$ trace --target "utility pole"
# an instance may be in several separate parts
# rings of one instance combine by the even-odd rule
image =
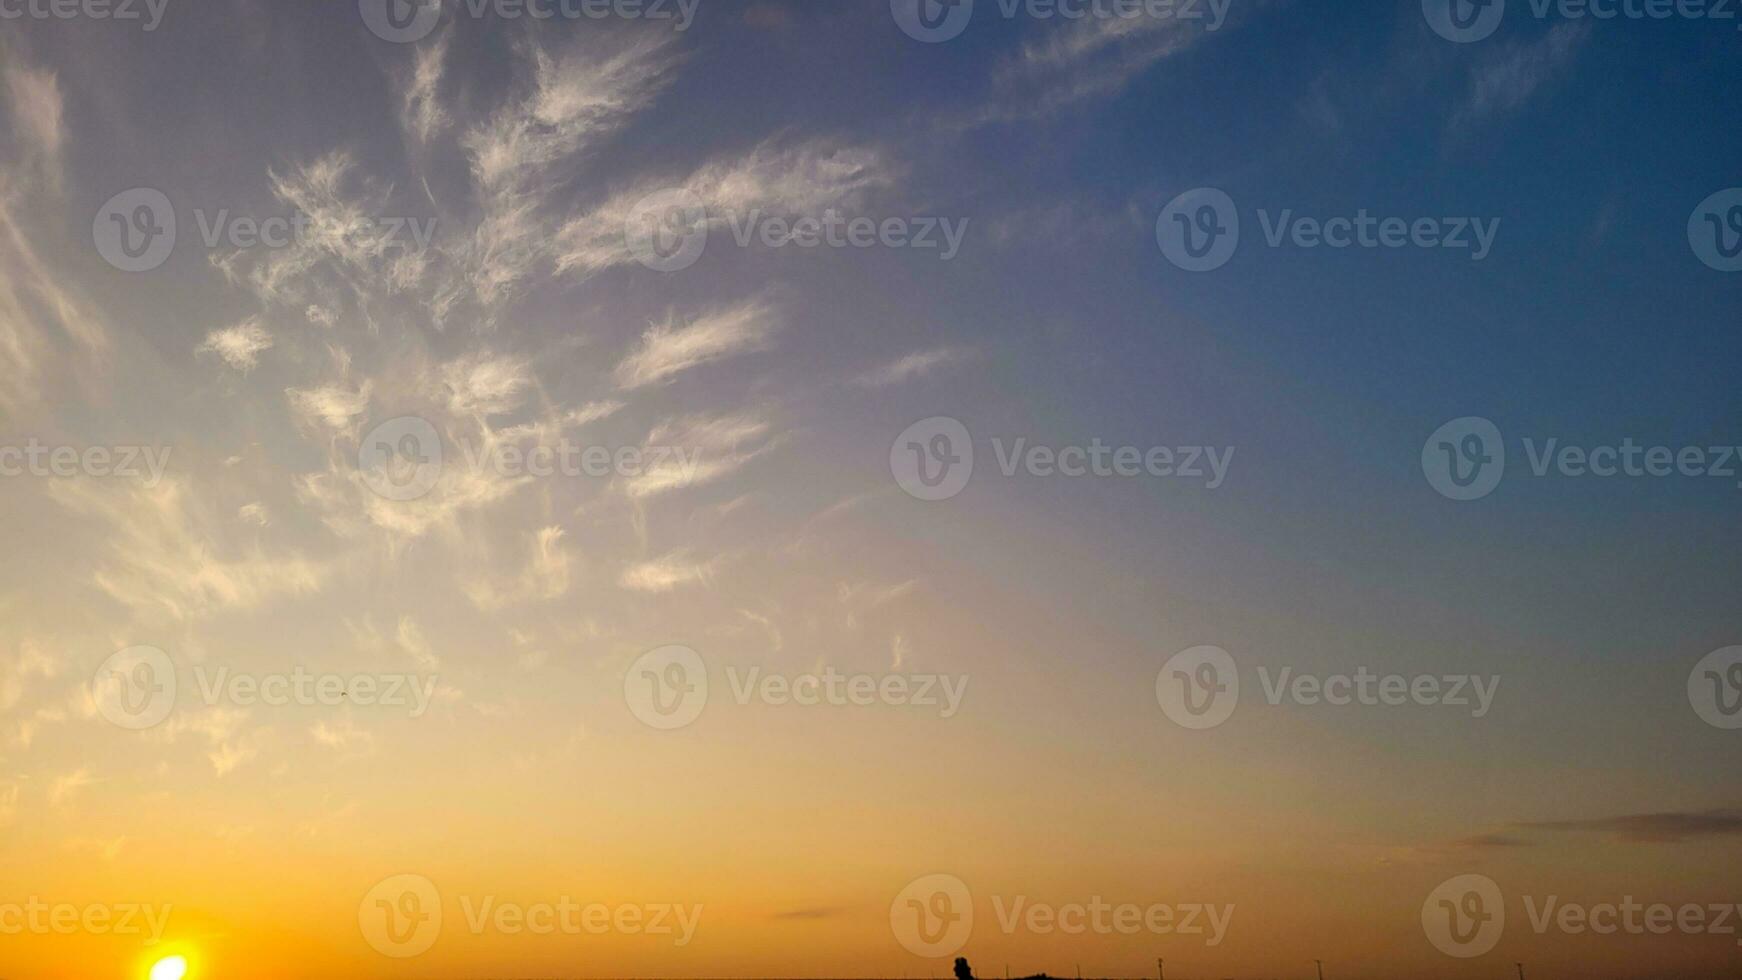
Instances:
[[[1314,961],[1317,968],[1317,972],[1318,980],[1324,980],[1322,964],[1322,960],[1315,959]]]
[[[1524,980],[1524,974],[1523,967],[1521,962],[1516,962],[1515,965],[1517,969],[1519,980]]]
[[[1157,961],[1158,973],[1158,980],[1165,980],[1164,959],[1158,957]]]

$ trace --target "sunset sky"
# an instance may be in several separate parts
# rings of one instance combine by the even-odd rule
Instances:
[[[1592,19],[1514,0],[1483,38],[1447,40],[1416,1],[1202,0],[1202,16],[1039,18],[1027,0],[978,0],[958,36],[917,38],[911,0],[667,0],[649,14],[514,19],[454,2],[415,39],[384,38],[374,0],[170,0],[131,19],[38,16],[21,0],[0,21],[0,732],[0,979],[139,980],[171,954],[204,978],[945,977],[960,954],[981,974],[1226,977],[1448,977],[1726,977],[1742,969],[1742,650],[1742,535],[1742,452],[1720,473],[1721,448],[1742,446],[1742,274],[1719,267],[1742,222],[1742,46],[1737,19]],[[1532,918],[1555,903],[1729,907],[1729,930],[1599,935]],[[1008,915],[1023,905],[1232,909],[1221,937],[1148,927],[1067,933]],[[1559,447],[1700,447],[1714,474],[1600,478],[1532,467],[1550,439]],[[1472,247],[1314,247],[1276,223],[1363,215],[1467,228]],[[1505,934],[1479,955],[1447,954],[1428,926],[1446,882],[1485,877],[1504,894]],[[1460,501],[1432,471],[1444,425],[1491,420],[1508,458],[1492,493]],[[1469,703],[1318,703],[1287,684],[1364,675],[1469,680]],[[1167,236],[1197,221],[1205,187],[1235,204],[1240,244],[1218,269],[1182,268]],[[966,886],[972,934],[918,951],[899,917],[939,896],[932,875]],[[1220,724],[1187,725],[1168,695],[1201,664],[1233,663],[1240,691]],[[636,910],[607,928],[528,932],[478,910],[566,905]],[[1123,446],[1147,462],[1135,475],[1065,476],[1016,452]],[[964,449],[971,439],[972,478],[934,494],[904,470]],[[382,914],[430,912],[432,887],[443,922],[414,955]],[[801,244],[792,223],[839,217],[876,239]],[[89,924],[128,908],[164,916],[159,935]],[[76,909],[76,927],[30,926],[34,905]],[[299,215],[303,232],[272,248],[257,225]],[[651,909],[696,916],[691,933],[646,928]]]

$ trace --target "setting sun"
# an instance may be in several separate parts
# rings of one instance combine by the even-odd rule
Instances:
[[[151,969],[148,980],[183,980],[187,972],[187,960],[181,956],[171,956],[158,961]]]

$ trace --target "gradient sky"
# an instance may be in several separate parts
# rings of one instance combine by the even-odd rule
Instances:
[[[405,45],[374,36],[351,0],[171,0],[159,27],[91,18],[0,21],[0,446],[144,446],[171,453],[163,478],[0,476],[0,902],[172,905],[163,944],[110,935],[0,935],[0,978],[136,977],[165,951],[186,952],[200,977],[944,976],[950,960],[913,955],[892,932],[889,906],[920,875],[954,874],[972,889],[977,923],[963,951],[980,971],[1128,976],[1301,977],[1488,976],[1733,977],[1742,955],[1733,935],[1536,935],[1522,901],[1739,903],[1738,733],[1703,722],[1686,693],[1695,663],[1742,640],[1738,480],[1531,477],[1521,443],[1738,446],[1742,276],[1709,269],[1689,246],[1688,217],[1710,194],[1742,184],[1742,37],[1735,21],[1538,18],[1515,0],[1491,37],[1455,44],[1433,33],[1418,3],[1233,1],[1224,25],[1002,17],[991,0],[946,44],[909,38],[884,0],[702,0],[688,29],[630,19],[507,23],[450,9],[433,34]],[[427,497],[383,500],[358,472],[365,434],[404,415],[428,420],[446,445],[677,445],[701,454],[695,475],[519,478],[448,465]],[[1226,481],[1002,476],[990,441],[1236,448]],[[435,702],[419,717],[377,706],[204,704],[193,677],[218,670],[436,676]],[[1265,704],[1256,670],[1350,673],[1500,675],[1493,709]],[[1493,251],[1266,247],[1257,212],[1499,219]],[[967,221],[959,251],[739,246],[720,217],[750,210]],[[695,937],[471,935],[459,903],[701,903]],[[1227,939],[1003,932],[993,901],[1233,904]],[[736,704],[726,670],[967,676],[961,707]],[[272,249],[205,246],[194,213],[272,218],[294,212],[434,222],[428,249],[356,237]],[[1184,272],[1157,247],[1156,219],[1172,198],[1198,186],[1223,189],[1241,208],[1241,249],[1215,272]],[[1491,954],[1442,956],[1423,933],[1421,906],[1438,884],[1463,873],[1492,877],[1507,894],[1508,930]],[[1481,501],[1447,500],[1423,477],[1422,444],[1445,421],[1490,418],[1507,439],[1508,477]],[[1211,731],[1176,726],[1156,701],[1156,677],[1171,656],[1199,644],[1225,648],[1243,671],[1239,708]],[[975,438],[975,477],[952,500],[917,501],[891,476],[891,445],[910,423],[957,418]],[[448,925],[420,957],[383,957],[359,930],[359,904],[379,881],[404,873],[438,885]],[[91,693],[101,664],[138,644],[164,650],[181,680],[173,715],[143,732],[110,725]],[[636,201],[670,187],[696,194],[715,221],[699,262],[667,273],[637,262],[621,231]],[[624,694],[640,655],[689,646],[708,664],[711,700],[698,720],[668,732],[641,723]],[[162,191],[179,218],[174,254],[144,273],[112,268],[94,242],[106,201],[134,187]]]

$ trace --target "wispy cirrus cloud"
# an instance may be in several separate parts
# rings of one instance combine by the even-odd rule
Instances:
[[[568,591],[571,577],[571,554],[562,546],[563,528],[549,525],[534,532],[528,561],[516,577],[504,582],[481,577],[474,579],[465,586],[466,595],[479,609],[489,611],[520,603],[559,598]]]
[[[1004,60],[993,72],[990,100],[958,121],[958,126],[1045,119],[1079,103],[1115,96],[1157,64],[1180,53],[1230,27],[1225,6],[1210,22],[1169,17],[1088,18],[1047,30],[1044,36],[1024,45],[1018,53]]]
[[[718,415],[692,415],[662,423],[650,432],[647,441],[650,446],[674,448],[677,453],[649,466],[625,482],[625,491],[630,498],[641,498],[708,483],[738,471],[758,456],[773,449],[777,441],[770,439],[772,423],[767,419],[750,413]]]
[[[401,118],[402,126],[417,142],[424,143],[448,128],[452,121],[449,112],[440,101],[439,90],[444,74],[451,35],[445,34],[437,40],[417,48],[413,53],[414,62],[408,75],[402,83],[401,97],[402,101]]]
[[[666,381],[687,370],[736,355],[765,348],[770,337],[779,326],[775,312],[766,300],[753,299],[738,304],[711,309],[681,323],[674,313],[649,328],[642,336],[640,346],[617,366],[612,376],[620,388],[631,389]]]
[[[196,352],[215,354],[231,367],[246,373],[257,365],[259,355],[273,346],[273,339],[261,323],[259,317],[251,317],[238,324],[210,332],[203,343],[196,348]]]
[[[572,174],[558,167],[619,129],[630,117],[649,106],[668,85],[681,58],[669,32],[653,32],[609,48],[605,40],[577,44],[556,53],[532,46],[525,51],[532,66],[529,92],[462,135],[481,215],[470,235],[447,250],[461,271],[438,301],[438,309],[450,309],[464,291],[489,315],[552,257],[546,228],[551,193]]]
[[[268,554],[257,544],[240,545],[226,541],[223,529],[231,524],[204,502],[186,480],[168,476],[152,488],[114,481],[70,481],[51,485],[50,495],[69,511],[104,528],[109,552],[92,574],[92,583],[138,614],[186,621],[226,609],[254,609],[277,597],[310,594],[319,590],[329,573],[327,566],[296,554]]]
[[[702,207],[704,214],[695,217],[708,229],[720,229],[757,211],[770,217],[819,216],[829,209],[851,209],[859,206],[870,192],[892,186],[901,172],[881,150],[832,140],[816,140],[796,145],[765,143],[744,156],[712,161],[676,183],[642,182],[634,189],[615,195],[597,208],[566,223],[557,236],[556,270],[587,277],[608,269],[637,262],[624,235],[630,221],[641,218],[637,207],[655,193],[678,191]]]
[[[110,344],[109,332],[103,320],[83,302],[41,256],[14,210],[13,190],[0,175],[0,410],[16,415],[39,402],[46,381],[104,368]]]
[[[619,581],[621,586],[628,590],[646,593],[666,593],[688,585],[707,583],[716,562],[693,559],[687,552],[679,551],[654,559],[633,564],[624,570]]]
[[[459,416],[491,416],[511,412],[520,406],[532,381],[529,362],[521,358],[493,355],[486,352],[475,352],[444,365],[441,370],[442,382],[449,412]]]
[[[64,123],[64,102],[56,74],[51,71],[35,70],[13,59],[3,70],[13,128],[25,141],[24,163],[46,186],[58,191],[62,184],[62,152],[66,134]]]
[[[1518,111],[1532,100],[1543,87],[1569,69],[1591,36],[1591,25],[1585,21],[1565,21],[1555,25],[1534,42],[1513,42],[1496,45],[1470,72],[1467,93],[1451,117],[1452,130],[1462,129]]]
[[[961,362],[967,357],[967,352],[954,348],[939,348],[914,352],[858,376],[854,381],[855,386],[869,388],[884,388],[927,375],[941,368]]]
[[[334,431],[347,431],[353,428],[358,418],[367,410],[373,389],[373,383],[365,378],[356,388],[340,384],[324,385],[312,388],[288,388],[286,394],[297,417],[306,423]]]

